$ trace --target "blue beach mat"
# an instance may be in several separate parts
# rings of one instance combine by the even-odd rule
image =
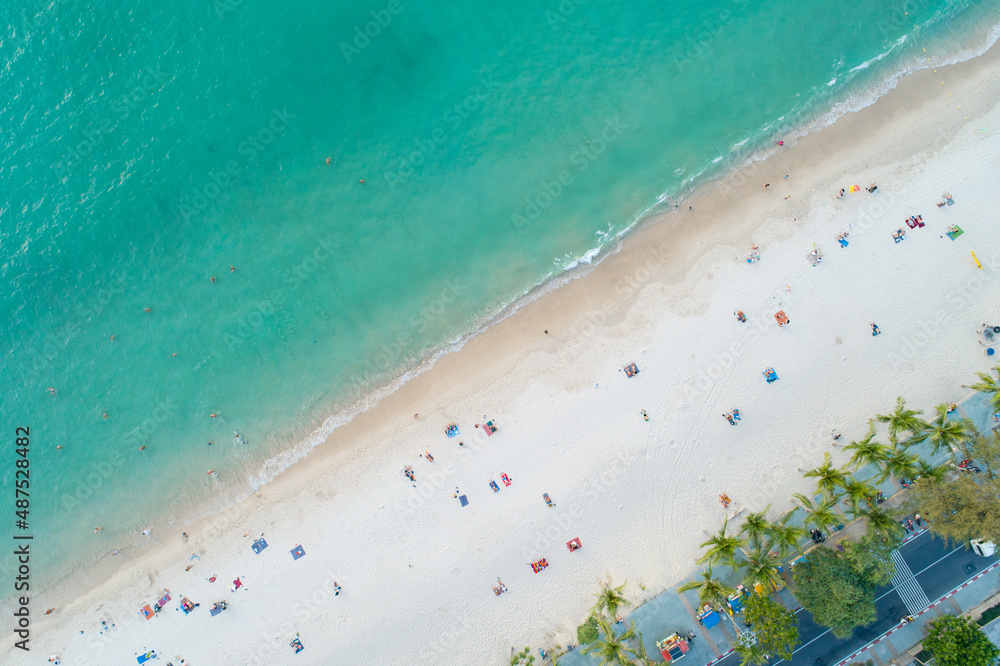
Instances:
[[[459,498],[461,506],[464,507],[468,505],[470,503],[465,495],[460,495]]]
[[[146,653],[137,657],[137,661],[140,665],[152,659],[157,659],[158,657],[155,650],[151,650]]]
[[[255,554],[260,554],[260,552],[268,547],[267,542],[262,538],[252,543],[252,549]]]
[[[298,560],[305,555],[305,551],[301,545],[299,545],[290,551],[290,552],[294,560]]]

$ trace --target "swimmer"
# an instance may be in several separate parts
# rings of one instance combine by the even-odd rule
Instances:
[[[56,395],[56,390],[52,387],[50,387],[46,390],[52,395]]]
[[[144,309],[146,313],[150,313],[151,312],[151,308],[148,307]]]
[[[139,447],[138,451],[142,451],[146,449],[147,447],[144,445]]]
[[[110,340],[113,341],[114,341],[115,336],[113,334],[110,336]]]
[[[215,281],[216,283],[216,277],[212,276],[211,278],[210,276],[210,281],[214,283]]]
[[[235,272],[236,269],[235,268],[233,265],[230,265],[230,270],[231,272]]]
[[[61,450],[62,446],[63,445],[57,445],[57,450]]]
[[[217,416],[217,414],[213,413],[209,415],[211,416],[209,417],[216,418]]]
[[[104,529],[102,525],[101,527],[95,527],[94,529],[94,533],[96,534],[103,529]]]
[[[108,419],[108,415],[107,412],[104,412],[102,415],[104,420]]]
[[[331,157],[327,157],[325,161],[328,166],[332,165],[331,164]]]
[[[365,184],[365,183],[364,179],[361,179],[360,182],[361,184]]]
[[[171,356],[174,357],[178,355],[176,353],[172,353]]]

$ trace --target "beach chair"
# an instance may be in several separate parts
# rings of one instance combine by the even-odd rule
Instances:
[[[497,483],[493,480],[492,479],[489,483],[490,486],[496,494],[500,489]]]
[[[262,537],[254,542],[251,547],[255,554],[260,554],[260,552],[268,547],[267,543]]]
[[[544,495],[543,493],[543,498],[546,504],[550,507],[555,507],[555,505],[550,498],[549,494],[545,493]]]
[[[779,326],[783,326],[790,323],[790,321],[784,311],[778,311],[774,316]]]
[[[574,552],[582,547],[582,543],[578,537],[573,539],[566,544],[570,552]]]
[[[297,560],[304,556],[305,554],[303,547],[300,544],[290,551],[293,558],[293,560]]]

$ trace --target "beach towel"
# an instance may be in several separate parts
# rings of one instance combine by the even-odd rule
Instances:
[[[853,193],[854,192],[858,192],[862,189],[859,186],[855,185],[851,185],[849,188],[849,192]]]
[[[492,488],[494,492],[499,492],[500,489],[498,485],[493,479],[489,483],[490,487]]]
[[[554,507],[555,505],[550,498],[549,494],[545,493],[544,495],[543,493],[543,498],[546,504],[551,507]]]
[[[151,650],[146,653],[137,657],[138,664],[142,664],[150,660],[159,658],[158,657],[155,650]]]
[[[530,565],[534,573],[538,573],[539,572],[548,566],[548,564],[545,558],[544,558],[532,563]]]
[[[226,609],[226,606],[219,604],[215,604],[210,610],[210,615],[214,617]]]
[[[268,547],[267,542],[262,538],[261,538],[252,543],[252,549],[255,554],[260,554],[260,552]]]
[[[458,497],[458,498],[462,507],[463,507],[467,506],[469,502],[466,496],[462,495]]]
[[[300,640],[297,638],[290,641],[290,646],[293,647],[295,653],[297,654],[302,651],[304,647]]]
[[[952,228],[954,229],[949,230],[946,235],[952,240],[954,241],[957,237],[961,236],[964,232],[960,227],[956,226]]]
[[[169,594],[169,590],[165,589],[162,597],[158,601],[159,606],[163,607],[168,602],[172,599]]]
[[[569,550],[572,552],[581,548],[582,544],[578,537],[573,539],[566,544]]]
[[[243,586],[242,581],[238,578],[233,581],[233,585],[232,589],[233,593]]]
[[[510,486],[512,481],[506,473],[503,473],[501,477],[502,481],[504,482],[505,486],[509,487]]]
[[[142,614],[147,620],[152,618],[155,614],[152,608],[147,604],[140,609],[140,614]]]
[[[491,420],[482,427],[488,436],[489,436],[496,432],[496,428]]]
[[[293,560],[297,560],[304,556],[305,554],[303,547],[300,544],[290,551],[293,558]]]

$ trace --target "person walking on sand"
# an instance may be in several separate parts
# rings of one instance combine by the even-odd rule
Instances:
[[[880,330],[878,326],[874,323],[871,323],[872,333],[872,337],[876,336],[880,334]]]

